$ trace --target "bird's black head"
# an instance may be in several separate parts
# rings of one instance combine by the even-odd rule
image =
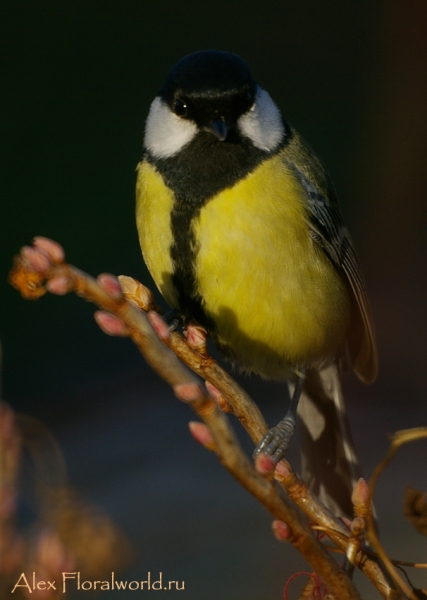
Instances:
[[[169,101],[179,92],[193,96],[203,96],[208,98],[217,95],[238,93],[245,89],[254,91],[255,83],[245,62],[236,54],[214,50],[207,50],[193,53],[184,57],[172,67],[165,82],[160,91],[159,95]]]
[[[277,149],[285,135],[284,125],[277,107],[266,92],[254,80],[245,62],[235,54],[213,50],[194,52],[183,58],[172,68],[151,107],[146,125],[144,145],[150,156],[155,159],[171,158],[190,146],[194,148],[195,155],[202,153],[209,159],[224,162],[242,149],[232,150],[229,146],[249,148],[245,152],[253,150],[269,153]]]
[[[230,130],[240,117],[253,106],[255,99],[256,84],[252,77],[246,64],[240,57],[232,53],[210,50],[196,52],[183,58],[173,67],[160,91],[159,95],[169,107],[173,113],[180,117],[193,121],[201,129],[213,134],[222,142],[226,139]]]

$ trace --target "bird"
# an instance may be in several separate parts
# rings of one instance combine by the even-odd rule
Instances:
[[[136,200],[136,222],[143,258],[156,285],[170,307],[186,322],[202,326],[222,354],[242,371],[255,373],[266,379],[288,382],[292,398],[285,419],[269,431],[254,452],[269,454],[276,464],[285,454],[297,419],[300,425],[303,452],[302,465],[303,478],[333,512],[351,514],[351,490],[360,473],[348,423],[341,386],[341,376],[348,362],[360,380],[368,384],[376,378],[378,363],[372,316],[355,247],[342,219],[334,186],[322,163],[297,131],[286,121],[268,92],[254,79],[244,59],[233,53],[216,50],[201,50],[183,57],[172,67],[150,107],[145,125],[142,160],[137,165]]]

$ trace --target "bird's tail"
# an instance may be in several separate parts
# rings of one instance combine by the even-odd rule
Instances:
[[[337,516],[353,516],[351,497],[353,488],[360,476],[360,470],[352,439],[344,402],[338,365],[334,363],[321,370],[308,370],[298,409],[298,416],[302,449],[302,478],[325,505]]]

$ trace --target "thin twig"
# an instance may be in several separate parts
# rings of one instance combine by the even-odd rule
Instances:
[[[268,430],[267,425],[257,405],[227,372],[222,369],[214,359],[191,348],[184,338],[178,332],[173,332],[168,339],[163,340],[185,364],[197,374],[211,383],[225,396],[230,404],[233,413],[239,420],[256,445]],[[136,304],[140,308],[145,311],[153,310],[152,294],[148,289],[135,279],[125,276],[118,276],[125,297]]]
[[[427,437],[427,428],[421,427],[412,429],[399,431],[392,436],[390,447],[383,461],[376,467],[369,483],[369,488],[370,498],[372,502],[375,487],[379,476],[390,462],[400,447],[405,444]],[[368,516],[368,538],[373,548],[384,564],[389,574],[393,580],[410,600],[416,600],[417,597],[415,593],[402,578],[387,555],[378,537],[372,514]]]
[[[232,412],[238,416],[243,426],[256,444],[268,429],[258,408],[253,401],[221,367],[209,356],[201,354],[190,347],[180,334],[174,332],[166,342],[169,346],[192,370],[206,379],[225,395],[228,402],[232,408]],[[342,552],[346,553],[350,533],[347,527],[324,506],[301,479],[289,468],[283,478],[276,470],[276,479],[286,492],[288,496],[308,518],[310,522],[320,525],[331,540],[339,547]],[[355,558],[355,563],[379,590],[384,599],[390,600],[398,598],[395,591],[391,588],[378,563],[367,556],[361,547]],[[119,280],[125,295],[143,310],[151,310],[153,306],[151,292],[139,282],[132,278],[120,275]]]
[[[299,551],[319,576],[337,600],[356,600],[360,596],[351,581],[330,556],[324,546],[315,539],[310,528],[290,501],[280,495],[274,483],[257,472],[239,446],[226,416],[201,384],[166,345],[173,347],[194,370],[213,383],[227,398],[236,414],[256,443],[267,428],[264,420],[255,404],[215,362],[191,350],[179,334],[162,334],[162,342],[146,315],[125,299],[116,279],[109,275],[101,276],[96,280],[70,265],[65,263],[62,249],[59,245],[44,238],[36,238],[35,247],[22,249],[20,256],[15,259],[15,265],[10,278],[11,283],[20,290],[24,297],[37,298],[49,291],[60,295],[72,291],[96,304],[103,310],[115,315],[124,324],[121,335],[129,335],[152,368],[169,384],[180,399],[189,403],[211,431],[214,450],[222,463],[237,480],[265,506],[276,519],[285,523],[289,528],[289,540]],[[320,504],[308,490],[306,485],[289,470],[285,476],[277,476],[293,501],[317,524],[323,525],[328,531],[329,536],[337,545],[345,550],[345,539],[349,534],[348,530]],[[357,565],[372,579],[384,598],[397,598],[385,580],[377,564],[360,551]]]

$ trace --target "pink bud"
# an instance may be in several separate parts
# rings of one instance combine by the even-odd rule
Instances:
[[[213,384],[206,380],[205,385],[210,395],[218,402],[222,396],[222,394]]]
[[[200,351],[206,351],[207,334],[205,329],[197,325],[191,323],[185,328],[185,333],[188,344],[193,348]]]
[[[124,337],[128,335],[128,331],[126,326],[124,322],[116,316],[111,314],[104,311],[97,311],[94,313],[94,317],[97,323],[104,333],[113,336],[120,336]]]
[[[369,488],[365,479],[361,478],[357,481],[352,494],[352,499],[353,503],[357,503],[366,504],[369,499]]]
[[[203,397],[203,392],[201,388],[198,383],[192,382],[177,384],[173,387],[174,392],[179,399],[185,402],[193,402],[199,400]]]
[[[36,236],[33,240],[33,245],[37,248],[41,250],[49,257],[52,262],[59,264],[63,262],[65,258],[65,252],[62,246],[56,242],[48,238],[40,236]]]
[[[116,299],[121,299],[123,296],[121,287],[119,281],[116,277],[112,275],[107,273],[103,273],[98,276],[97,279],[99,285],[111,298]]]
[[[28,246],[24,246],[21,250],[21,254],[25,260],[26,260],[34,271],[39,272],[43,272],[47,270],[51,267],[51,262],[48,256],[41,251],[33,247]]]
[[[147,314],[147,318],[160,339],[164,341],[168,340],[170,337],[170,332],[169,328],[167,324],[157,312],[153,311],[149,311]]]
[[[203,423],[195,421],[191,421],[189,424],[189,428],[192,435],[195,440],[199,443],[204,446],[211,447],[213,446],[214,442],[212,435],[208,427]]]
[[[255,461],[255,468],[258,473],[262,475],[266,475],[271,473],[274,471],[275,465],[274,461],[271,456],[261,453],[256,456]]]
[[[214,385],[207,381],[205,383],[206,388],[210,395],[216,402],[218,404],[222,411],[226,413],[233,412],[228,400],[226,398]]]
[[[61,275],[61,276],[54,277],[47,282],[46,287],[51,294],[60,295],[64,295],[68,293],[72,288],[72,284],[70,280],[66,277]]]
[[[289,541],[291,537],[291,531],[287,524],[280,520],[276,520],[272,522],[272,529],[275,536],[279,541]]]

